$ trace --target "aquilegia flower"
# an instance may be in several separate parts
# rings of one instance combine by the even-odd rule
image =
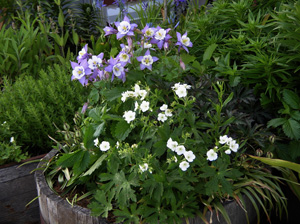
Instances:
[[[128,17],[126,16],[125,16],[123,21],[121,22],[115,22],[115,24],[118,30],[117,37],[117,39],[120,39],[125,36],[134,36],[133,30],[137,27],[137,24],[130,24],[130,21]]]
[[[131,63],[130,59],[130,55],[125,52],[121,51],[118,55],[117,57],[124,67],[127,63]]]
[[[207,160],[212,161],[216,160],[218,158],[218,154],[213,150],[215,149],[211,149],[206,153],[207,157]]]
[[[149,27],[149,26],[147,23],[145,27],[144,28],[144,29],[141,30],[143,34],[143,38],[145,37],[148,41],[151,37],[152,39],[156,31],[156,28]]]
[[[144,70],[142,69],[149,68],[147,69],[152,70],[152,65],[154,61],[155,63],[158,59],[158,58],[154,56],[153,58],[150,54],[150,53],[149,49],[148,49],[145,54],[146,55],[137,57],[137,60],[141,62],[140,67],[141,70]]]
[[[106,26],[103,30],[105,31],[105,36],[113,34],[117,34],[119,32],[117,30],[110,26]]]
[[[158,26],[156,29],[157,29],[156,33],[155,33],[154,37],[151,41],[150,43],[157,44],[158,48],[161,49],[162,47],[167,48],[168,48],[169,44],[168,43],[169,39],[173,38],[167,33],[171,30],[170,28],[165,30]]]
[[[111,72],[112,72],[112,82],[114,78],[114,76],[115,76],[122,80],[124,83],[125,81],[125,70],[121,62],[116,58],[114,59],[115,58],[110,58],[109,63],[108,61],[109,65],[105,68],[106,71]]]
[[[187,32],[183,34],[185,35],[180,36],[182,35],[178,32],[176,32],[178,41],[175,45],[178,45],[179,47],[178,51],[180,51],[180,49],[181,47],[185,49],[188,53],[189,52],[187,48],[188,47],[192,47],[193,45],[191,41],[190,42],[190,38],[187,37]]]
[[[101,67],[102,65],[102,61],[104,53],[100,53],[98,56],[94,56],[94,55],[88,60],[88,64],[89,68],[93,70],[99,68],[97,67]]]
[[[83,60],[80,64],[71,61],[71,65],[73,69],[72,73],[71,80],[78,80],[83,86],[87,84],[88,80],[86,76],[91,74],[92,72],[90,68],[88,66],[87,60]]]
[[[81,49],[83,50],[79,51],[77,59],[77,60],[80,64],[81,62],[89,57],[89,55],[87,51],[88,51],[88,44],[87,44]]]

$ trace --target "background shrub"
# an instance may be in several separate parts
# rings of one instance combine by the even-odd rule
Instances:
[[[36,79],[31,76],[26,76],[22,79],[18,79],[12,86],[8,81],[4,84],[4,88],[0,96],[0,115],[1,122],[6,121],[10,126],[11,130],[15,133],[18,144],[28,148],[31,153],[38,153],[45,152],[51,148],[52,141],[48,137],[48,135],[54,138],[60,138],[56,133],[56,126],[61,129],[64,123],[72,120],[76,111],[82,106],[86,98],[85,93],[85,89],[77,82],[71,82],[70,78],[71,74],[70,67],[66,67],[55,65],[46,70],[42,70],[39,74],[39,78]]]

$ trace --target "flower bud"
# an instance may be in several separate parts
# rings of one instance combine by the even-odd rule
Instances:
[[[268,151],[266,155],[267,158],[273,158],[273,156],[274,156],[272,152]]]
[[[67,141],[70,140],[72,136],[71,135],[69,132],[67,132],[64,137],[65,137],[66,142]]]
[[[262,157],[261,156],[263,155],[263,151],[261,149],[257,149],[255,152],[256,156]]]
[[[81,131],[77,130],[75,132],[75,136],[78,137],[78,138],[82,136]]]
[[[68,131],[70,128],[70,126],[66,123],[64,123],[63,127],[65,131]]]
[[[269,140],[273,145],[275,141],[275,135],[271,135],[269,138]]]
[[[243,153],[243,154],[240,155],[240,159],[241,161],[245,161],[247,157],[247,155]]]

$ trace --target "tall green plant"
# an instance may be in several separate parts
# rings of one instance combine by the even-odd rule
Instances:
[[[25,76],[23,79],[19,79],[12,85],[7,81],[4,86],[4,89],[0,96],[0,118],[2,122],[6,121],[10,126],[12,131],[15,132],[17,141],[25,147],[27,146],[32,153],[45,152],[50,149],[51,142],[47,135],[59,138],[56,132],[57,128],[54,126],[61,127],[64,122],[70,122],[73,118],[75,112],[82,106],[85,93],[83,89],[76,83],[72,83],[69,77],[70,70],[58,65],[54,65],[54,67],[50,67],[46,70],[41,70],[38,80],[29,75]]]

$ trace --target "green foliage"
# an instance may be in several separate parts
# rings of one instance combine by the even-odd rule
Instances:
[[[11,162],[19,162],[22,160],[27,158],[28,154],[23,152],[22,152],[21,148],[16,142],[14,138],[14,133],[11,131],[9,126],[7,122],[3,122],[0,126],[0,165],[2,165]]]
[[[39,151],[46,152],[51,148],[51,142],[48,135],[59,139],[57,135],[55,125],[60,128],[66,122],[70,122],[73,117],[75,112],[83,103],[85,93],[84,89],[80,88],[77,83],[71,83],[69,74],[70,70],[58,65],[54,65],[54,67],[46,70],[41,70],[38,80],[29,75],[26,76],[22,79],[18,79],[14,84],[10,84],[8,80],[4,85],[4,89],[0,96],[0,105],[1,122],[5,121],[10,125],[11,129],[15,134],[18,142],[29,150],[35,152]]]

